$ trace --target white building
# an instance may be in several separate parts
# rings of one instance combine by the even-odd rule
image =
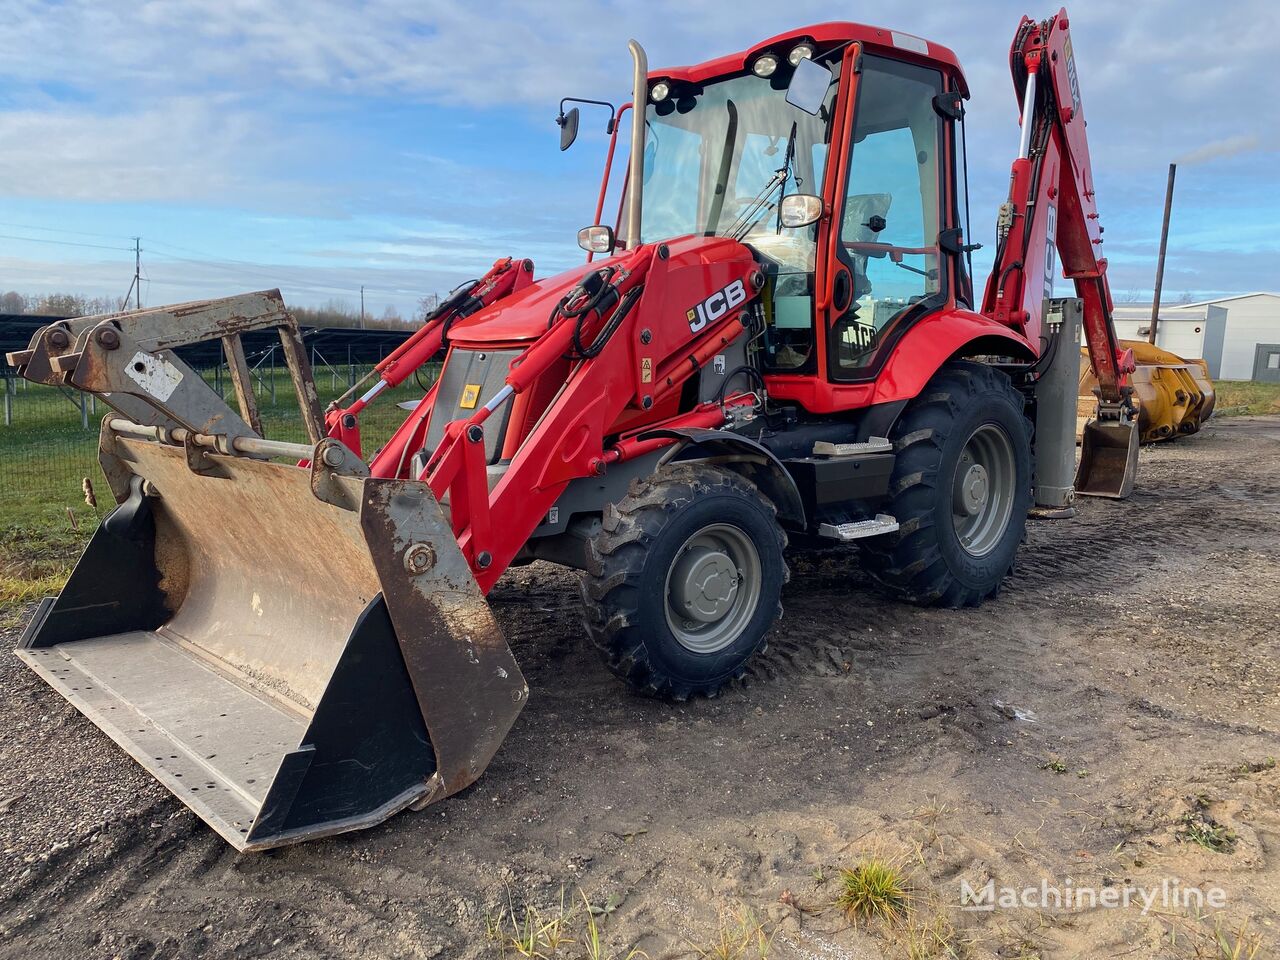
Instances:
[[[1157,346],[1186,358],[1204,358],[1208,363],[1210,376],[1216,379],[1280,381],[1280,294],[1259,292],[1187,304],[1165,304],[1161,307],[1157,329]],[[1147,339],[1150,324],[1151,304],[1115,304],[1114,320],[1118,335],[1123,339]]]

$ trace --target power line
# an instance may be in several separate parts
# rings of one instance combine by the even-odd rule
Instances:
[[[341,296],[352,295],[352,291],[349,287],[338,284],[317,287],[315,279],[300,279],[282,270],[269,273],[256,269],[248,269],[238,266],[239,261],[199,260],[152,249],[152,256],[161,260],[192,264],[206,268],[221,271],[233,277],[261,279],[268,281],[275,287],[285,286],[295,290],[330,296]],[[187,285],[156,279],[156,283],[172,285]],[[366,287],[366,291],[379,292],[389,292],[378,288]],[[158,244],[151,241],[152,248]]]
[[[237,277],[249,277],[266,279],[278,287],[282,279],[289,280],[287,276],[277,273],[272,274],[250,270],[230,263],[182,257],[164,252],[153,251],[153,256],[162,260],[192,264],[210,269],[220,270]],[[344,287],[320,288],[314,287],[310,283],[294,282],[287,285],[316,292],[350,292]],[[157,283],[170,283],[172,282],[156,280]]]
[[[273,270],[270,274],[257,263],[220,256],[180,245],[152,239],[149,243],[152,255],[163,260],[187,263],[222,272],[237,277],[261,278],[276,286],[283,284],[298,291],[317,295],[338,296],[349,295],[351,291],[344,285],[332,285],[316,286],[315,278],[303,279],[285,270]],[[190,283],[159,280],[153,281],[142,268],[140,256],[140,237],[133,237],[134,247],[115,246],[88,242],[5,234],[0,234],[0,239],[71,247],[108,250],[135,254],[135,272],[124,301],[132,294],[138,306],[143,278],[149,286],[153,282],[163,285],[190,286]],[[115,235],[0,221],[1,225],[58,233],[109,238]],[[362,286],[361,292],[400,293],[375,287]],[[188,252],[200,259],[169,253],[164,248]]]
[[[268,273],[255,263],[217,255],[172,243],[151,239],[150,246],[188,252],[200,260],[152,249],[152,254],[164,259],[193,264],[239,276],[262,278],[277,286],[282,281],[295,288],[317,294],[340,295],[349,293],[348,288],[339,285],[316,287],[313,280],[303,280],[282,270]],[[4,234],[0,234],[0,238],[55,245],[109,250],[138,253],[133,247],[121,247],[77,241],[61,240]],[[108,237],[113,235],[51,228],[0,221],[0,225],[7,225],[47,231]],[[366,291],[385,293],[397,292],[366,285]],[[133,293],[135,288],[131,285],[129,293]]]
[[[277,281],[282,277],[288,278],[288,273],[282,272],[293,268],[286,267],[273,274],[262,273],[262,264],[218,255],[167,242],[149,238],[150,247],[159,247],[182,251],[203,259],[194,260],[161,251],[159,255],[169,259],[232,270],[227,264],[242,265],[247,268],[243,273],[266,277]],[[399,292],[377,287],[366,286],[366,291],[377,293],[390,293]],[[294,282],[292,286],[303,287],[315,290],[308,282]],[[337,291],[346,292],[346,287],[334,287]]]
[[[199,257],[219,260],[223,262],[243,264],[249,266],[257,266],[253,262],[233,259],[228,257],[216,256],[205,251],[198,250],[164,241],[157,240],[153,238],[149,238],[149,243],[155,246],[165,247],[193,255]]]
[[[121,235],[50,227],[32,224],[0,221],[0,226],[12,227],[47,232],[96,237],[117,240],[126,239]]]
[[[4,234],[0,234],[0,239],[6,239],[57,245],[90,248],[113,250],[124,252],[133,252],[133,248],[118,247],[91,243],[30,237]]]
[[[135,296],[135,309],[141,309],[141,276],[142,272],[140,255],[141,251],[140,242],[141,237],[135,236],[134,241],[135,263],[135,271],[129,288],[121,301],[122,307],[127,306],[130,294]]]

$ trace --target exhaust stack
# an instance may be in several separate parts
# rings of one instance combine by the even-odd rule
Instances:
[[[632,117],[627,200],[627,234],[625,241],[628,250],[632,250],[641,244],[641,228],[646,111],[648,98],[647,77],[648,73],[647,56],[641,44],[634,39],[629,41],[628,47],[633,61],[633,86]]]

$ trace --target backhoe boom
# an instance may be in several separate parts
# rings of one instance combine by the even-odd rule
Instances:
[[[1079,80],[1064,8],[1041,23],[1023,17],[1011,48],[1011,73],[1022,105],[1020,150],[1011,170],[1009,199],[999,210],[996,260],[985,290],[983,313],[1024,333],[1031,341],[1049,342],[1041,323],[1044,301],[1053,295],[1056,257],[1061,257],[1063,275],[1072,281],[1083,304],[1083,325],[1090,363],[1098,381],[1098,418],[1085,435],[1076,492],[1122,498],[1132,489],[1138,442],[1128,376],[1134,369],[1133,351],[1121,349],[1112,320],[1113,305],[1106,273],[1108,261],[1099,255],[1104,233],[1098,214]]]

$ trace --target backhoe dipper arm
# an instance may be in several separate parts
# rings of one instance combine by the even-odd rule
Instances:
[[[1133,368],[1132,351],[1121,351],[1112,321],[1112,300],[1106,275],[1107,260],[1099,255],[1103,230],[1099,222],[1076,64],[1065,10],[1040,23],[1023,17],[1011,48],[1011,73],[1022,104],[1020,152],[1012,166],[1009,198],[999,211],[995,265],[984,292],[983,313],[1023,333],[1034,342],[1041,337],[1043,299],[1052,296],[1056,251],[1062,262],[1064,276],[1072,280],[1084,306],[1083,323],[1091,364],[1098,380],[1103,417],[1120,416],[1118,407],[1129,407],[1127,375]]]

